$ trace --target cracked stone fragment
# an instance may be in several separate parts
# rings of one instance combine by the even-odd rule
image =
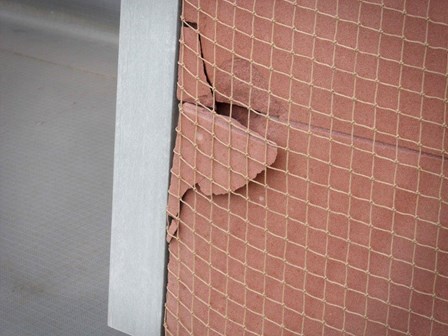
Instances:
[[[251,5],[242,1],[236,1],[237,6],[248,10],[235,11],[233,3],[212,0],[201,2],[201,10],[199,14],[198,28],[201,35],[202,48],[207,74],[215,90],[215,99],[219,102],[236,104],[253,109],[272,116],[279,116],[287,112],[290,87],[292,85],[291,99],[301,102],[308,92],[301,90],[297,90],[288,75],[279,75],[280,71],[289,74],[291,66],[291,53],[284,52],[272,54],[272,43],[282,48],[291,49],[292,29],[275,29],[272,21],[253,17]],[[272,16],[272,2],[256,2],[256,12],[266,17]],[[279,3],[280,13],[292,11],[291,5],[285,2],[285,6]],[[233,24],[239,29],[236,33],[232,28]],[[277,71],[271,72],[270,66]],[[257,27],[254,31],[253,25]]]
[[[201,58],[201,46],[198,34],[191,28],[182,26],[179,55],[178,78],[177,96],[178,100],[192,103],[196,103],[196,99],[205,106],[213,106],[213,99],[211,90],[208,85],[206,75],[205,75],[203,62]]]
[[[199,0],[185,0],[183,1],[182,2],[182,14],[183,18],[186,22],[195,23],[199,20],[197,20],[198,15],[199,5]]]
[[[253,179],[275,161],[277,154],[277,148],[275,143],[264,138],[259,134],[249,130],[239,122],[231,118],[219,115],[197,106],[186,103],[181,106],[172,171],[169,193],[168,212],[173,218],[179,215],[180,200],[187,190],[198,185],[202,193],[208,196],[228,193],[237,190]]]

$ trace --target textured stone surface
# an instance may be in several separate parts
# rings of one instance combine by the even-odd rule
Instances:
[[[448,169],[446,158],[448,145],[446,108],[448,25],[448,8],[443,0],[413,1],[303,0],[295,6],[287,1],[218,1],[190,0],[190,19],[197,23],[201,37],[205,68],[217,101],[215,110],[277,144],[277,157],[272,165],[243,187],[225,194],[207,196],[194,187],[185,193],[178,221],[178,236],[170,242],[166,323],[167,334],[258,335],[407,335],[445,335],[448,317]]]
[[[257,133],[251,131],[234,119],[220,115],[197,106],[186,103],[181,108],[178,127],[169,194],[168,213],[176,218],[179,211],[179,203],[186,190],[197,185],[202,193],[208,196],[222,194],[237,190],[246,184],[275,161],[277,153],[276,144],[267,140]]]
[[[408,17],[404,21],[403,14],[391,9],[381,10],[381,6],[357,1],[342,1],[336,14],[336,8],[327,8],[324,1],[317,1],[317,12],[313,3],[296,6],[286,1],[235,1],[236,7],[230,1],[199,1],[200,8],[198,25],[202,40],[202,47],[207,73],[214,89],[217,101],[241,105],[281,119],[300,122],[336,131],[382,142],[440,155],[447,143],[443,136],[443,122],[446,111],[447,61],[448,21],[433,22],[427,26],[425,20]],[[431,1],[429,11],[430,19],[446,19],[447,15],[438,13],[441,5]],[[427,1],[413,3],[412,11],[425,13]],[[346,21],[338,21],[335,17],[327,16],[337,14]],[[428,45],[423,45],[421,38],[427,35]],[[360,12],[360,21],[365,27],[356,24]],[[399,37],[403,29],[406,41]]]
[[[197,23],[198,19],[198,9],[200,2],[200,0],[184,0],[186,1],[182,1],[182,12],[183,20],[189,23]]]
[[[185,205],[181,211],[178,237],[170,242],[170,252],[166,322],[168,334],[205,334],[209,329],[218,334],[236,335],[318,334],[344,329],[355,335],[382,335],[387,333],[388,325],[400,334],[408,332],[408,318],[411,335],[430,334],[433,303],[434,309],[433,335],[442,335],[443,326],[448,320],[448,291],[444,290],[448,273],[448,263],[444,262],[448,253],[448,193],[439,193],[448,188],[448,180],[439,176],[448,174],[448,169],[441,158],[358,139],[353,140],[343,135],[335,135],[331,141],[327,130],[302,128],[297,123],[289,126],[252,113],[248,118],[245,109],[232,109],[235,119],[244,120],[258,133],[266,132],[268,138],[279,145],[277,158],[273,165],[245,187],[229,194],[207,197],[196,189],[189,190],[184,197]],[[396,181],[398,189],[393,188],[395,170],[399,172]],[[409,307],[420,315],[407,313]],[[417,173],[417,165],[423,168]],[[442,197],[442,207],[438,197]]]
[[[178,82],[177,93],[178,100],[185,102],[195,103],[197,102],[206,106],[213,107],[213,99],[211,89],[208,85],[206,75],[205,75],[203,62],[201,58],[201,47],[198,34],[191,27],[182,27],[179,51]]]

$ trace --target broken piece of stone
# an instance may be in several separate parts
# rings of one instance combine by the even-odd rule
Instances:
[[[285,47],[288,43],[291,49],[292,30],[273,30],[274,26],[271,20],[253,17],[251,5],[242,1],[237,1],[237,6],[243,8],[248,6],[247,10],[234,10],[234,4],[220,1],[202,1],[198,25],[201,36],[202,48],[207,74],[215,91],[215,98],[218,102],[238,104],[274,116],[280,116],[288,111],[288,97],[289,87],[292,82],[289,76],[279,76],[278,72],[290,69],[276,67],[277,64],[288,67],[290,63],[291,53],[272,55],[272,43]],[[272,4],[268,2],[257,2],[257,14],[272,15]],[[307,92],[299,92],[293,89],[293,94],[307,95]],[[272,73],[270,69],[272,65],[277,72]],[[254,23],[258,29],[253,31]],[[230,27],[236,26],[237,31]],[[292,6],[286,3],[287,8]],[[277,56],[274,61],[273,56]]]
[[[206,75],[205,75],[203,62],[201,58],[201,47],[198,34],[191,27],[182,27],[180,43],[179,56],[178,77],[177,96],[178,100],[193,103],[199,102],[205,106],[213,107],[213,98],[211,90],[208,85]]]
[[[177,219],[172,219],[169,225],[167,230],[167,234],[166,239],[167,243],[170,243],[172,239],[175,235],[178,229],[179,225],[179,220]]]
[[[182,2],[182,12],[183,20],[190,23],[196,23],[197,21],[199,5],[199,0],[185,0],[183,1]]]
[[[173,218],[179,215],[180,201],[185,192],[196,185],[198,185],[202,193],[208,196],[228,193],[237,190],[253,179],[268,166],[274,163],[277,155],[277,149],[275,143],[266,139],[256,132],[251,131],[234,119],[214,113],[195,105],[184,103],[180,108],[180,112],[169,193],[168,212]]]

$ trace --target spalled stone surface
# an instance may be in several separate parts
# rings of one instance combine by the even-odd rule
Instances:
[[[433,328],[443,330],[443,323],[448,322],[448,292],[442,288],[448,274],[448,263],[435,260],[445,260],[448,253],[448,178],[448,169],[441,158],[412,151],[336,134],[330,139],[328,131],[314,128],[309,132],[298,124],[286,125],[277,119],[269,120],[264,115],[248,114],[246,109],[232,109],[232,116],[246,123],[257,133],[263,133],[278,146],[277,159],[268,169],[245,187],[229,194],[208,197],[193,188],[184,195],[185,204],[180,215],[178,237],[170,242],[166,323],[168,335],[191,334],[205,334],[210,330],[223,335],[278,335],[286,331],[292,334],[321,335],[329,327],[334,331],[343,329],[356,335],[382,335],[387,333],[388,325],[404,335],[408,330],[408,317],[412,334],[430,334],[432,310],[424,308],[435,303]],[[408,302],[418,314],[408,315]],[[399,172],[395,180],[398,188],[393,188],[395,171]]]
[[[169,193],[168,212],[172,217],[178,217],[180,201],[186,190],[198,185],[202,193],[208,196],[228,193],[244,186],[275,161],[277,153],[277,149],[275,143],[264,138],[259,134],[251,131],[234,119],[220,115],[197,106],[186,103],[181,106],[173,163]]]
[[[183,20],[189,23],[197,23],[198,19],[198,15],[199,1],[201,0],[186,0],[182,1],[182,12]]]
[[[166,330],[168,335],[267,335],[294,334],[317,335],[445,335],[448,319],[448,186],[446,105],[448,28],[448,9],[443,0],[419,1],[337,1],[300,1],[295,5],[287,1],[247,1],[189,0],[184,15],[198,25],[206,71],[217,101],[215,108],[218,113],[235,119],[243,126],[276,143],[277,157],[269,167],[242,187],[224,194],[208,195],[186,184],[177,188],[183,192],[182,209],[169,233],[179,229],[176,238],[171,240],[166,311]]]
[[[213,107],[213,99],[211,90],[208,85],[206,75],[205,75],[203,62],[201,58],[201,47],[198,34],[191,27],[182,27],[179,51],[178,82],[177,93],[178,100],[185,102],[195,103],[197,102],[206,106]]]

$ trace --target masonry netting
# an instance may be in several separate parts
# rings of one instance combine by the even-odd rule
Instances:
[[[165,326],[168,335],[446,335],[448,328],[448,242],[447,91],[448,5],[442,0],[340,0],[336,1],[318,0],[284,1],[266,0],[231,1],[221,0],[183,0],[178,79],[179,118],[169,197],[169,255]]]

